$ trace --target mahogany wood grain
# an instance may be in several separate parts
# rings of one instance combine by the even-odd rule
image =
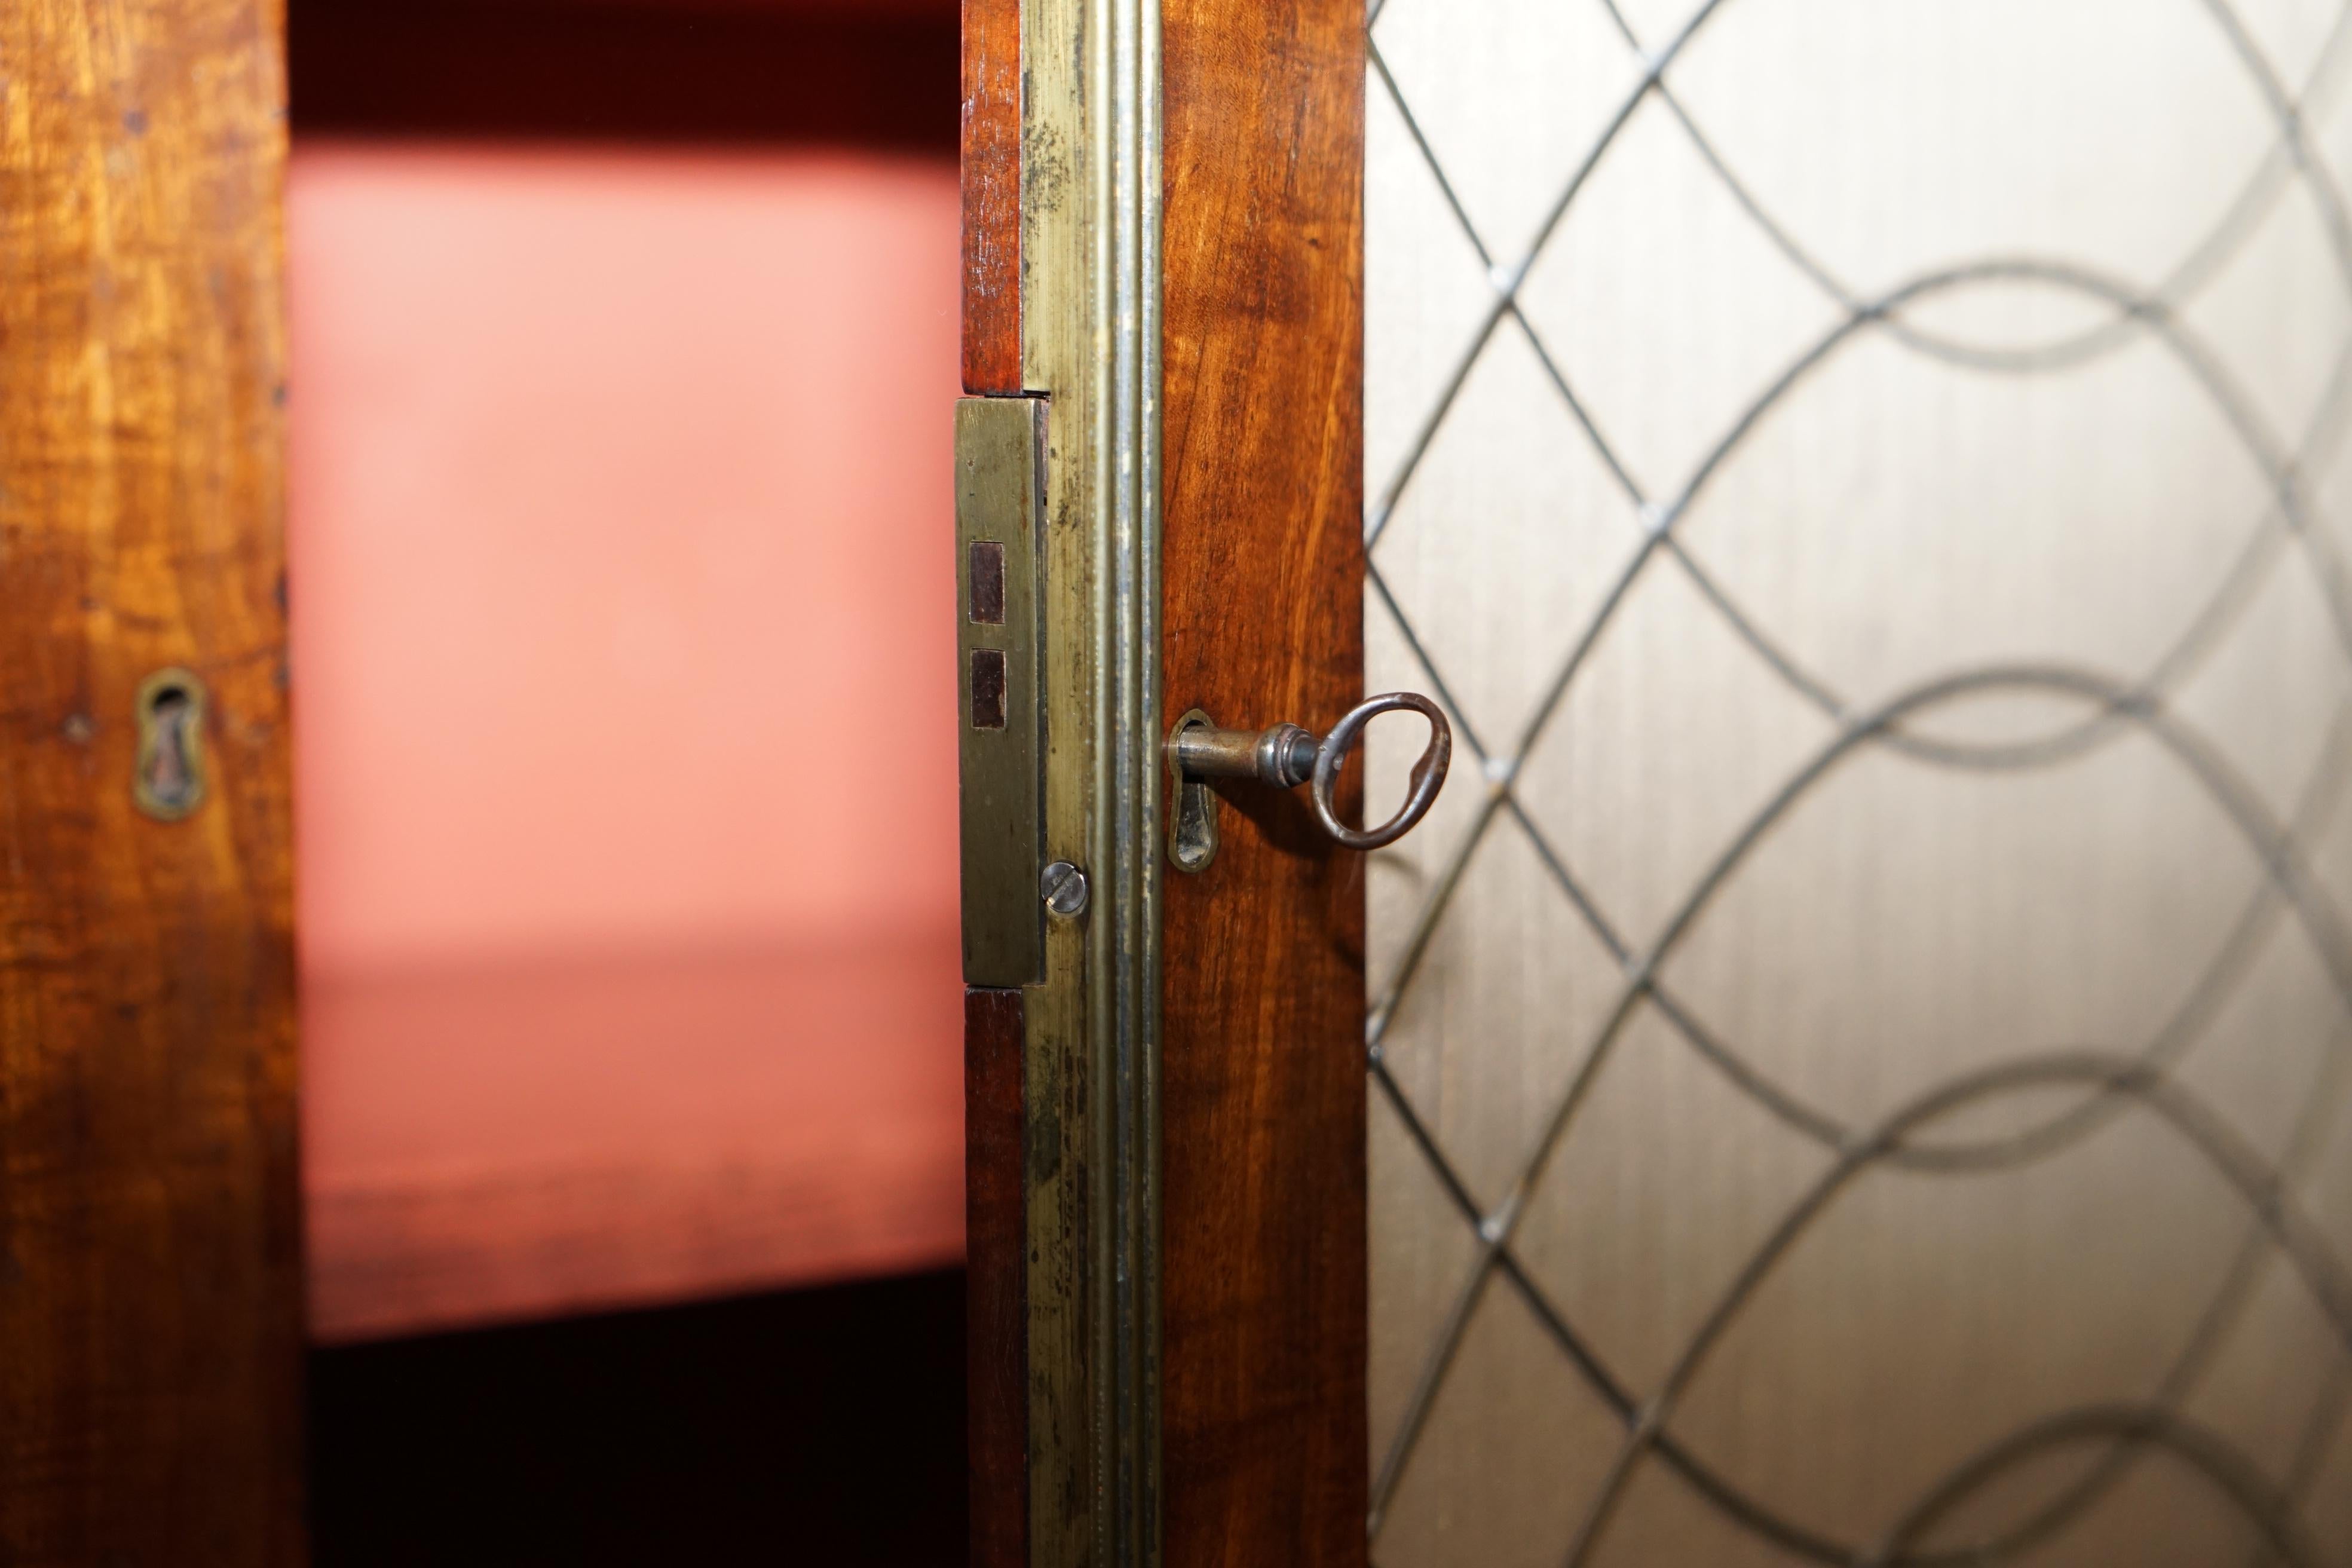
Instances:
[[[278,209],[285,125],[278,0],[8,0],[0,17],[0,1561],[12,1564],[289,1565],[302,1561],[299,1273],[281,488],[282,344]],[[145,676],[174,665],[206,685],[209,796],[184,820],[153,821],[133,808],[134,695]]]
[[[1021,254],[1021,168],[1022,111],[1020,0],[962,0],[961,120],[963,215],[963,385],[969,394],[1017,395],[1022,389]]]
[[[1017,991],[971,987],[966,990],[966,1158],[967,1311],[971,1568],[1026,1568],[1028,1562],[1028,1420],[1024,1085],[1024,995]]]
[[[1331,850],[1299,798],[1238,784],[1226,795],[1220,857],[1203,875],[1166,874],[1163,1004],[1163,1471],[1166,1561],[1171,1564],[1360,1564],[1366,1560],[1364,908],[1361,857]],[[1164,21],[1164,703],[1171,714],[1197,705],[1226,725],[1328,724],[1362,694],[1360,514],[1362,39],[1361,0],[1166,0]]]

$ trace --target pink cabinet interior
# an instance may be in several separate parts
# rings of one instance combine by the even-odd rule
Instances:
[[[313,1331],[327,1341],[952,1263],[961,1253],[960,984],[957,957],[949,404],[956,391],[958,185],[951,153],[839,146],[677,147],[368,140],[298,133],[288,189],[292,569],[306,1181]]]

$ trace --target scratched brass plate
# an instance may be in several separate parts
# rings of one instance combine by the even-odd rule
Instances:
[[[963,398],[956,408],[956,436],[962,937],[965,980],[971,984],[1014,988],[1042,978],[1044,910],[1039,889],[1042,835],[1037,648],[1039,640],[1035,536],[1042,508],[1038,469],[1040,399]]]

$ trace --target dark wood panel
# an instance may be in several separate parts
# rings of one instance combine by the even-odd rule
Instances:
[[[587,12],[628,12],[690,17],[745,15],[795,15],[866,19],[889,17],[916,17],[951,22],[958,12],[959,0],[474,0],[478,3],[531,8],[557,16]],[[316,4],[319,0],[299,0],[299,4]]]
[[[300,1318],[281,490],[282,342],[278,207],[284,132],[279,8],[274,0],[14,0],[0,8],[0,1561],[12,1564],[288,1565],[300,1562]],[[208,796],[182,820],[155,821],[133,806],[134,700],[144,679],[183,666],[205,685]]]
[[[1025,1568],[1028,1562],[1028,1418],[1024,1003],[1020,991],[972,987],[966,990],[966,1148],[967,1325],[972,1568]]]
[[[952,7],[856,9],[743,5],[703,13],[682,5],[559,5],[551,0],[297,0],[289,39],[294,124],[299,134],[877,147],[949,155],[957,145],[957,42]]]
[[[1365,1214],[1361,857],[1330,850],[1313,827],[1303,798],[1239,784],[1227,793],[1220,858],[1202,876],[1166,873],[1163,1088],[1165,1539],[1169,1564],[1360,1564],[1366,1559]],[[1199,706],[1227,725],[1328,724],[1361,695],[1360,423],[1362,62],[1360,0],[1166,0],[1164,21],[1164,694],[1170,713]]]
[[[967,393],[1009,395],[1022,391],[1021,237],[1020,234],[1021,122],[1020,0],[963,0],[961,105],[963,276],[963,384]]]
[[[310,1363],[314,1551],[326,1568],[943,1568],[965,1561],[964,1279],[949,1270],[613,1314],[568,1318],[315,1351]]]

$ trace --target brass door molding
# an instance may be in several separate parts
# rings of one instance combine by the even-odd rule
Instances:
[[[966,400],[959,417],[961,637],[964,703],[966,983],[1021,991],[1024,1275],[1025,1409],[1026,1560],[1038,1563],[1150,1564],[1159,1560],[1159,1066],[1160,923],[1159,9],[1153,0],[1020,0],[1019,393]],[[1035,440],[1034,520],[1009,515],[1028,501],[1023,443]],[[1024,403],[1017,420],[986,405]]]

